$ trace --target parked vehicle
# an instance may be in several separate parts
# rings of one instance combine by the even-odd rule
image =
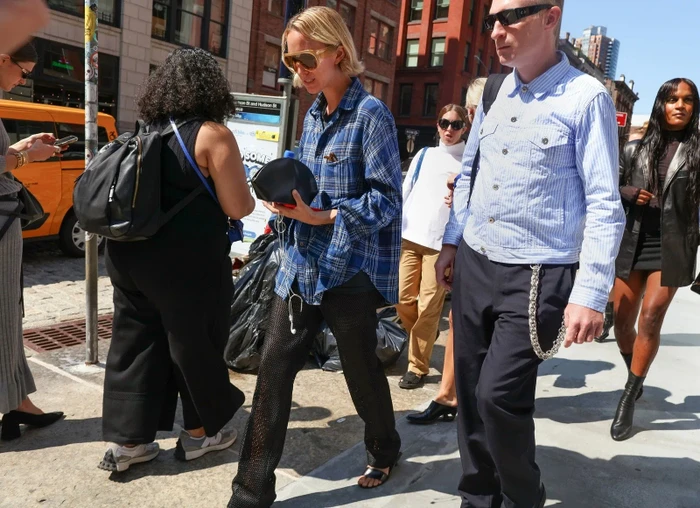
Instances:
[[[0,100],[0,117],[13,143],[33,134],[44,132],[53,133],[58,139],[73,135],[77,137],[78,141],[69,145],[61,157],[55,157],[43,162],[30,163],[13,173],[36,197],[49,217],[40,228],[23,232],[24,239],[40,239],[57,238],[61,249],[68,255],[78,257],[84,255],[85,244],[83,231],[80,227],[73,211],[72,193],[75,180],[84,171],[85,143],[85,111],[80,109],[17,101]],[[99,112],[98,119],[98,144],[100,148],[117,137],[117,131],[114,117]],[[97,240],[102,245],[105,240],[101,238]]]

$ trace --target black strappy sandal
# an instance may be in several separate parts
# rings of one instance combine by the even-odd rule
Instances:
[[[359,484],[360,488],[369,489],[380,487],[382,485],[388,480],[394,468],[398,463],[402,455],[400,451],[394,462],[394,465],[389,468],[389,472],[385,473],[379,469],[369,466],[368,466],[362,476],[366,478],[377,480],[381,483],[372,487],[366,487]]]

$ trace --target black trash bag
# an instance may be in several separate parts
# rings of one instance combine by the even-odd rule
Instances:
[[[266,333],[269,313],[274,292],[276,275],[280,264],[280,256],[279,243],[274,234],[260,236],[251,245],[248,262],[240,271],[234,285],[234,293],[231,309],[231,321],[229,337],[224,353],[224,359],[229,367],[242,371],[256,371],[260,362],[260,350]]]
[[[394,307],[389,307],[378,311],[377,340],[376,354],[385,368],[394,364],[398,359],[405,348],[408,338],[407,333],[398,323],[398,318]],[[312,353],[317,363],[324,371],[337,372],[342,370],[335,337],[325,323],[315,338],[312,348]]]
[[[394,364],[401,355],[408,341],[408,334],[398,322],[398,317],[394,307],[388,307],[378,312],[377,338],[378,342],[377,346],[376,353],[385,368]]]

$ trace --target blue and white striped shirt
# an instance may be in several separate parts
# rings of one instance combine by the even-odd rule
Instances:
[[[286,220],[289,231],[276,281],[276,294],[286,299],[295,278],[304,302],[320,305],[324,291],[344,283],[361,271],[365,272],[386,301],[391,304],[398,302],[398,273],[401,250],[402,182],[396,127],[391,113],[384,103],[367,93],[358,79],[354,78],[336,110],[327,121],[322,118],[327,104],[321,93],[306,114],[299,150],[299,159],[311,169],[318,183],[319,193],[310,206],[324,210],[337,209],[335,224],[317,226]]]
[[[470,247],[488,257],[491,261],[510,264],[567,264],[579,262],[580,267],[569,302],[600,311],[604,310],[614,279],[614,265],[622,235],[625,219],[618,188],[618,136],[615,109],[610,96],[600,83],[570,66],[567,57],[560,52],[560,62],[528,84],[523,84],[515,71],[506,78],[487,117],[479,105],[462,161],[462,172],[455,189],[451,216],[443,240],[444,244],[458,245],[463,237]],[[468,202],[472,164],[479,145],[481,150],[479,171],[469,209]]]

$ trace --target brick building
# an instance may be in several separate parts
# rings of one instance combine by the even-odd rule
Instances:
[[[399,0],[307,0],[305,7],[324,5],[338,10],[350,29],[361,60],[365,63],[366,71],[361,77],[365,87],[368,91],[389,105],[392,103],[393,84],[396,62],[396,48],[395,44],[400,6]],[[284,11],[287,0],[252,0],[252,24],[248,70],[247,91],[252,94],[281,95],[277,80],[279,76],[281,55],[281,36],[285,27]],[[304,116],[315,98],[301,88],[294,91],[299,100],[299,118],[297,126],[297,138],[300,134]]]
[[[398,48],[398,59],[392,107],[397,122],[399,141],[402,159],[418,151],[422,146],[434,146],[436,130],[436,116],[442,106],[451,103],[463,104],[469,83],[475,78],[493,73],[507,72],[511,70],[500,65],[490,33],[483,28],[483,22],[491,4],[486,0],[403,0],[399,19]],[[418,132],[411,154],[407,149],[407,130]]]
[[[617,80],[606,78],[605,85],[612,97],[617,112],[627,114],[627,121],[625,127],[618,127],[618,132],[620,147],[624,146],[628,139],[631,126],[631,121],[635,102],[639,99],[638,95],[633,89],[634,81],[626,82],[624,74]]]
[[[248,60],[252,6],[250,0],[99,0],[99,109],[116,117],[119,130],[132,129],[137,118],[135,99],[138,89],[153,67],[163,62],[170,52],[179,46],[197,46],[209,50],[216,56],[235,91],[245,91]],[[66,106],[84,107],[84,0],[47,0],[52,10],[50,24],[37,34],[34,42],[39,54],[39,61],[26,85],[15,90],[8,98]]]

